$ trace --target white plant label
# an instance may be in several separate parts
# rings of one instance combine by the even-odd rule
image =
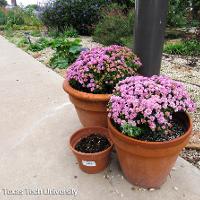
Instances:
[[[89,166],[92,167],[96,166],[96,162],[94,161],[88,161],[82,160],[82,164],[85,166]]]

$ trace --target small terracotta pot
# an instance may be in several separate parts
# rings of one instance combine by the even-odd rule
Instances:
[[[101,127],[86,127],[88,128],[83,128],[74,133],[70,138],[70,146],[72,150],[78,161],[80,169],[85,172],[91,174],[97,173],[103,170],[108,166],[110,159],[110,154],[112,150],[113,146],[113,144],[109,137],[108,133],[108,129]],[[86,153],[80,152],[76,150],[75,149],[76,144],[83,138],[88,136],[92,134],[93,133],[97,133],[107,138],[111,144],[112,145],[103,151],[95,153]]]
[[[124,174],[128,181],[135,185],[146,188],[159,188],[166,180],[169,174],[171,169],[175,163],[180,152],[186,145],[188,143],[189,137],[192,131],[192,122],[189,116],[185,113],[178,116],[181,121],[187,125],[187,130],[185,134],[173,140],[164,142],[148,142],[137,140],[127,136],[120,132],[114,127],[109,118],[108,121],[109,134],[114,144],[121,167]]]
[[[70,86],[67,80],[65,80],[63,84],[63,87],[64,91],[68,93],[71,101],[74,105],[76,109],[79,119],[83,126],[87,127],[90,126],[96,126],[107,127],[107,104],[111,96],[112,95],[106,94],[95,94],[78,91]]]

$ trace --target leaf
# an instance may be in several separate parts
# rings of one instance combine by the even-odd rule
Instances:
[[[142,132],[141,128],[140,128],[136,126],[130,125],[132,124],[125,123],[121,128],[123,133],[126,135],[130,136],[131,137],[135,137],[139,136]]]
[[[80,52],[81,48],[81,46],[77,46],[79,45],[75,46],[71,46],[69,49],[69,52],[74,54],[78,52]]]

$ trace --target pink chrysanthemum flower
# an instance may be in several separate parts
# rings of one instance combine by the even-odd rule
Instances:
[[[147,77],[139,76],[129,77],[124,80],[119,82],[115,88],[114,92],[110,100],[108,105],[109,117],[118,125],[122,127],[125,124],[129,124],[138,127],[144,125],[149,128],[153,131],[161,130],[165,131],[167,129],[171,126],[170,122],[172,118],[172,115],[176,112],[193,112],[195,109],[195,103],[191,99],[183,84],[179,82],[173,80],[165,76],[156,76],[156,75],[149,78]]]
[[[108,47],[94,48],[90,50],[82,52],[76,62],[71,65],[67,70],[66,79],[69,81],[70,85],[76,89],[86,92],[93,93],[111,93],[115,85],[121,80],[129,76],[133,76],[141,65],[140,59],[128,48],[114,45]]]

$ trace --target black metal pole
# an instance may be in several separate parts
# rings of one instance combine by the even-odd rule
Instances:
[[[145,76],[151,76],[160,73],[160,69],[164,40],[164,35],[166,24],[166,19],[168,7],[168,0],[136,0],[135,17],[134,43],[134,51],[141,59],[143,65],[140,70],[140,73]]]

